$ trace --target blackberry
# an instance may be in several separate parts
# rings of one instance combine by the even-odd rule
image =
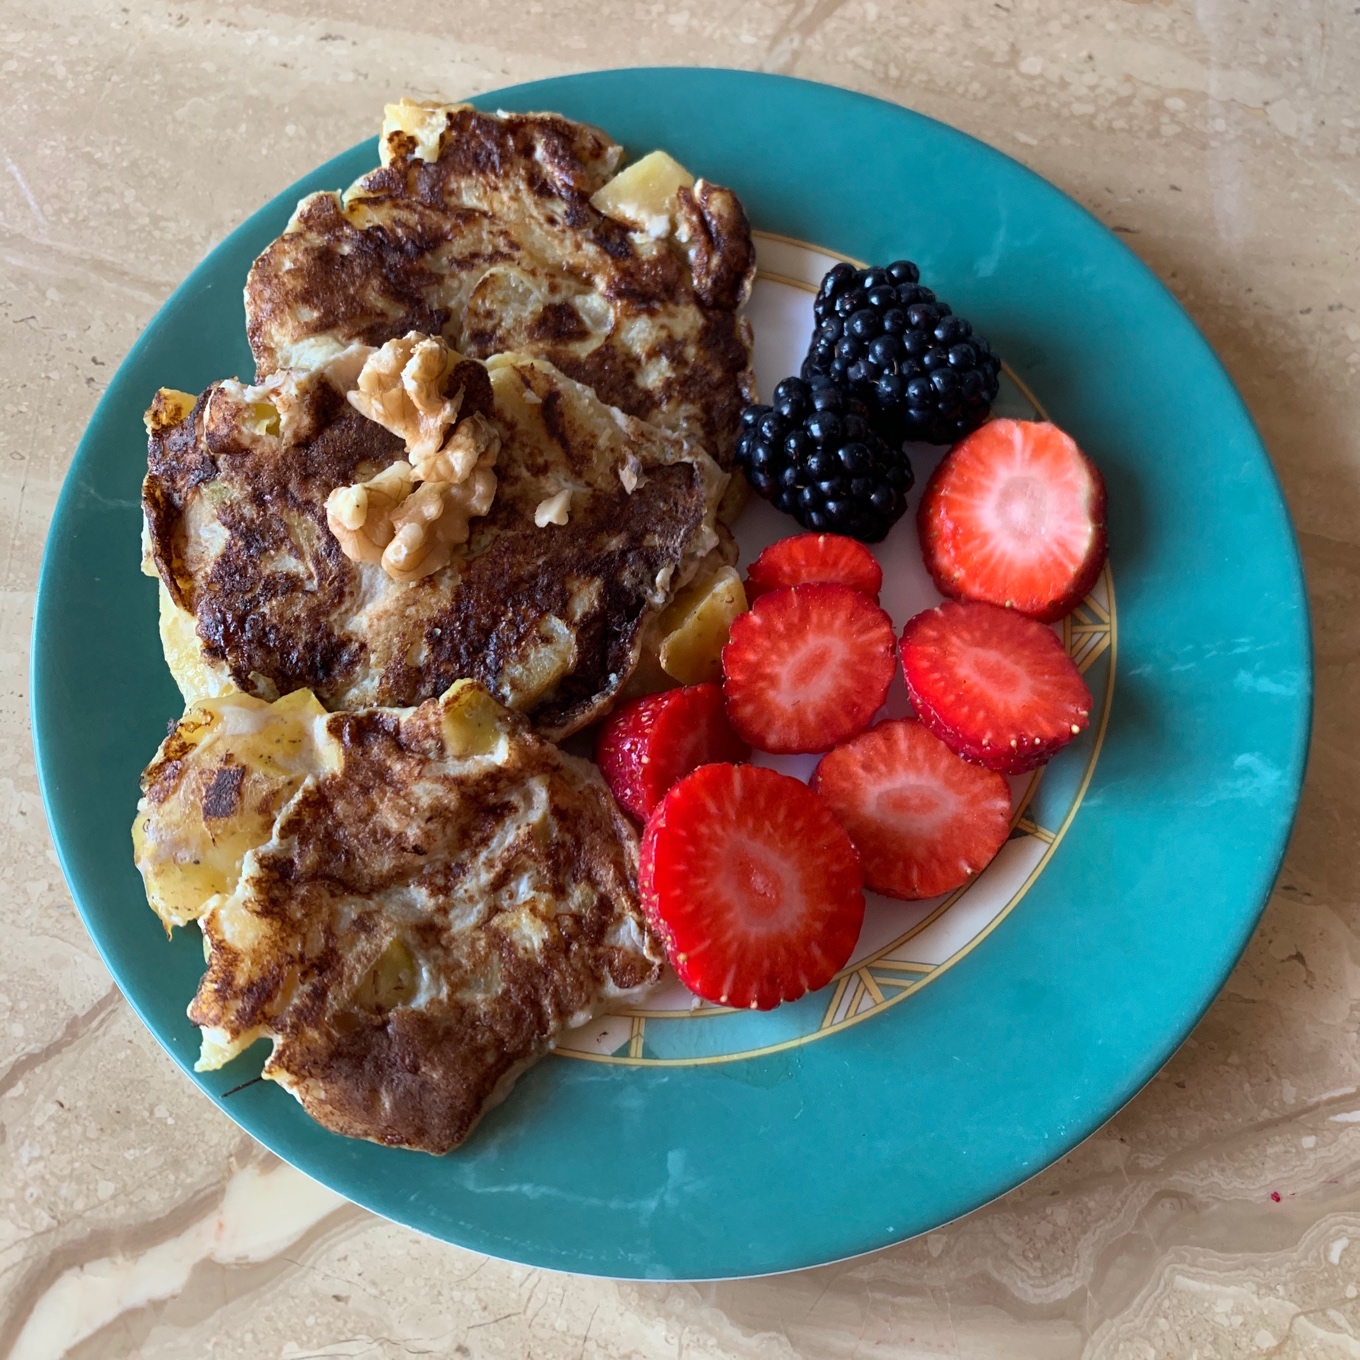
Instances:
[[[997,394],[1000,362],[985,339],[919,281],[919,269],[909,261],[897,261],[884,268],[857,270],[847,263],[836,264],[824,277],[813,308],[817,326],[801,372],[804,379],[827,378],[867,403],[879,432],[892,442],[908,439],[940,444],[953,444],[983,423]]]
[[[881,541],[906,509],[906,494],[914,480],[906,452],[890,447],[873,429],[865,405],[830,382],[789,377],[775,388],[772,405],[748,405],[742,416],[735,456],[754,489],[809,530],[841,533],[869,543]]]

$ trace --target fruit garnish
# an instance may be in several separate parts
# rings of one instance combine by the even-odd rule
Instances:
[[[883,702],[896,668],[895,636],[890,617],[866,596],[844,585],[820,583],[779,588],[759,597],[750,611],[736,619],[722,657],[724,698],[733,729],[753,746],[771,753],[804,753],[825,751],[863,729]]]
[[[871,551],[858,541],[840,535],[808,533],[783,539],[763,550],[748,570],[746,589],[748,601],[772,590],[786,586],[814,583],[838,583],[859,591],[877,601],[883,578],[882,569]]]
[[[698,996],[721,1005],[765,1010],[826,985],[851,957],[865,914],[861,867],[849,838],[823,801],[801,781],[768,769],[748,765],[710,764],[686,776],[666,796],[650,818],[642,838],[639,881],[643,910],[682,982]]]
[[[602,725],[597,736],[595,760],[619,805],[642,823],[678,780],[699,766],[713,762],[741,762],[750,757],[750,747],[733,733],[727,719],[721,689],[716,683],[705,683],[637,699],[615,710]]]
[[[872,430],[867,407],[824,379],[813,383],[788,377],[775,388],[773,406],[751,405],[743,412],[735,456],[755,491],[810,530],[842,533],[864,542],[880,542],[906,509],[906,494],[914,480],[907,454],[888,445]]]
[[[855,269],[845,262],[835,266],[825,275],[813,307],[817,327],[801,371],[804,378],[825,377],[869,403],[884,437],[944,444],[953,443],[984,422],[997,395],[1000,363],[985,339],[919,281],[919,269],[909,261],[896,261],[885,268]]]
[[[1069,436],[1051,423],[998,419],[985,424],[950,451],[930,479],[918,512],[918,526],[925,563],[940,592],[956,599],[979,600],[1010,607],[1046,623],[1066,615],[1092,588],[1106,559],[1106,490],[1100,473]]]
[[[919,719],[956,753],[1002,773],[1022,773],[1045,762],[1089,725],[1091,694],[1056,634],[1050,628],[1016,612],[992,604],[948,602],[912,617],[903,633],[901,651],[907,690]]]
[[[960,758],[917,720],[903,719],[882,721],[822,758],[811,784],[845,828],[860,857],[868,888],[899,900],[927,898],[958,888],[989,863],[1010,834],[1011,791],[1003,775]]]

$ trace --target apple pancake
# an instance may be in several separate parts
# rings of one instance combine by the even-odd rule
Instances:
[[[723,468],[730,470],[741,410],[755,395],[749,323],[737,314],[753,286],[755,257],[746,215],[733,191],[693,177],[664,153],[654,153],[616,175],[623,150],[602,130],[552,114],[484,113],[466,104],[403,103],[388,106],[380,140],[382,165],[342,192],[314,193],[300,202],[285,231],[255,261],[246,286],[248,332],[259,379],[282,369],[316,369],[357,341],[374,347],[413,330],[440,335],[463,354],[481,358],[512,351],[544,358],[612,406],[701,444]]]
[[[167,924],[199,921],[208,966],[188,1013],[203,1033],[199,1070],[218,1068],[261,1038],[274,1045],[262,1074],[287,1088],[317,1121],[336,1133],[439,1154],[456,1146],[526,1067],[550,1049],[559,1034],[658,981],[662,952],[648,931],[637,900],[637,837],[593,765],[561,752],[470,680],[417,707],[324,714],[305,693],[272,704],[238,694],[193,705],[145,772],[133,839],[150,900]]]
[[[720,541],[714,517],[728,478],[699,446],[616,410],[542,359],[503,354],[481,365],[417,335],[309,372],[277,374],[259,387],[217,382],[198,398],[162,390],[148,415],[149,467],[143,490],[147,570],[162,582],[162,636],[167,658],[187,701],[236,689],[268,700],[307,688],[330,710],[412,705],[442,693],[455,679],[472,678],[550,737],[561,738],[606,712],[637,666],[645,627],[713,558]],[[437,365],[425,388],[362,391],[363,377],[395,352],[386,370],[407,382],[423,353]],[[476,459],[441,481],[411,479],[461,457]],[[371,524],[352,517],[359,504],[387,530],[383,542],[365,538]],[[415,513],[435,486],[429,525]],[[391,559],[409,538],[415,546],[394,566]],[[407,400],[404,423],[387,409]]]

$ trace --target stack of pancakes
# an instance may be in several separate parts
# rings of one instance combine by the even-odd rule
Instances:
[[[594,768],[552,744],[606,713],[636,672],[653,623],[678,592],[733,558],[723,521],[740,502],[729,476],[740,411],[754,397],[749,326],[739,314],[755,274],[749,227],[737,197],[656,154],[617,175],[622,150],[601,131],[551,114],[519,115],[406,103],[388,108],[380,167],[343,192],[310,195],[251,269],[245,296],[255,382],[216,382],[198,397],[162,389],[148,414],[144,566],[160,580],[162,642],[189,708],[146,772],[134,838],[150,901],[168,926],[200,923],[209,966],[189,1014],[205,1031],[201,1067],[217,1067],[261,1037],[274,1043],[264,1074],[282,1082],[321,1123],[341,1133],[437,1152],[449,1149],[562,1030],[658,979],[662,959],[637,907],[635,835]],[[487,432],[496,494],[424,575],[408,580],[341,540],[333,498],[401,470],[413,444],[355,391],[376,355],[433,338],[448,359],[434,404]]]

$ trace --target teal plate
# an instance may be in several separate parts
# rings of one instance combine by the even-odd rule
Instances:
[[[512,88],[478,99],[485,108],[552,109],[606,126],[636,154],[658,145],[740,194],[757,228],[868,260],[917,259],[927,280],[992,340],[1016,377],[1100,462],[1110,489],[1112,575],[1118,586],[1117,662],[1111,584],[1078,623],[1093,637],[1105,628],[1100,726],[1046,774],[1031,818],[1056,798],[1065,819],[1014,911],[1001,912],[898,1005],[874,999],[894,982],[890,949],[797,1020],[719,1043],[742,1054],[704,1062],[699,1029],[659,1022],[581,1060],[556,1056],[533,1068],[461,1151],[439,1160],[327,1134],[271,1082],[228,1093],[260,1070],[259,1050],[194,1081],[243,1127],[301,1170],[383,1215],[477,1251],[561,1270],[640,1278],[719,1278],[806,1267],[883,1247],[970,1211],[1048,1165],[1105,1121],[1164,1064],[1220,988],[1254,927],[1282,857],[1304,769],[1312,690],[1309,633],[1301,570],[1282,494],[1244,406],[1213,353],[1174,299],[1126,248],[1066,196],[1003,155],[949,128],[872,98],[789,79],[735,72],[678,69],[596,73]],[[146,905],[129,850],[138,776],[181,704],[157,646],[155,585],[138,573],[143,411],[158,385],[194,390],[250,368],[240,290],[251,259],[282,227],[301,193],[344,186],[377,161],[372,141],[325,165],[247,220],[196,269],[156,316],[112,381],[77,452],[56,510],[40,581],[34,639],[33,717],[40,778],[59,855],[84,921],[124,993],[176,1062],[191,1073],[198,1037],[183,1013],[202,967],[196,939],[185,930],[169,945]],[[668,1045],[669,1062],[648,1048],[651,1029]],[[866,1022],[843,1023],[853,1002]]]

